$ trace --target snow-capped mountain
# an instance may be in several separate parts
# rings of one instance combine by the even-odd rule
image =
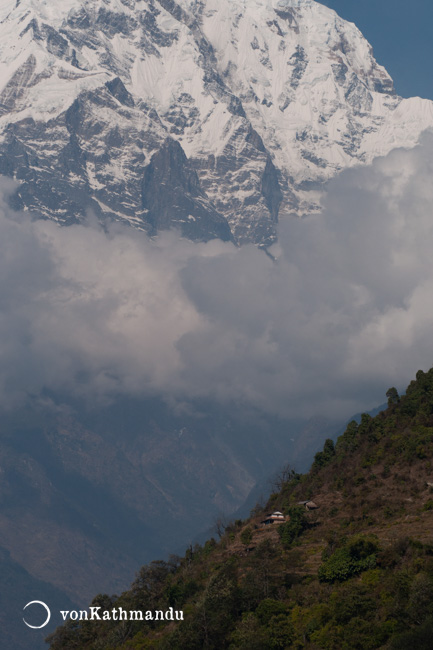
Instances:
[[[203,241],[214,237],[268,245],[274,239],[277,219],[290,212],[306,213],[316,208],[322,183],[347,166],[367,162],[399,146],[415,146],[422,130],[433,125],[433,102],[417,98],[402,99],[395,94],[390,76],[374,59],[371,48],[355,26],[339,18],[335,12],[311,0],[65,0],[57,4],[49,0],[3,0],[0,10],[0,174],[15,178],[20,184],[12,204],[65,224],[84,217],[90,209],[101,218],[125,220],[151,234],[177,224],[186,237]]]

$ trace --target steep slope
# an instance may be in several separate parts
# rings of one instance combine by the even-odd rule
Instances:
[[[189,238],[200,240],[215,238],[269,244],[275,237],[277,217],[292,211],[303,213],[316,209],[321,184],[346,166],[370,161],[398,146],[414,146],[423,130],[433,124],[432,102],[418,99],[403,100],[395,95],[389,74],[373,60],[372,50],[355,26],[340,19],[333,11],[311,0],[181,0],[69,0],[54,9],[48,2],[5,0],[0,9],[0,173],[15,178],[19,184],[14,205],[65,224],[84,218],[89,209],[103,219],[122,219],[153,234],[162,228],[176,226]]]
[[[289,470],[280,476],[279,486],[264,510],[256,509],[248,520],[231,523],[218,543],[213,540],[188,551],[184,558],[173,558],[170,563],[154,562],[140,570],[131,590],[118,597],[100,596],[93,602],[103,610],[119,609],[153,611],[171,608],[184,611],[184,623],[154,621],[121,623],[115,621],[70,623],[58,629],[51,639],[51,649],[111,647],[119,649],[134,648],[241,648],[245,650],[300,648],[346,649],[409,648],[430,649],[433,629],[433,493],[432,467],[433,445],[433,369],[426,373],[420,371],[401,399],[394,388],[388,391],[388,408],[373,418],[364,414],[359,425],[352,421],[335,445],[330,439],[316,457],[309,473],[303,476]],[[281,526],[261,524],[266,511],[281,510],[287,517]],[[313,499],[318,508],[310,511],[297,504]]]

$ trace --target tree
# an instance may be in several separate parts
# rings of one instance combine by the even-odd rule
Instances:
[[[326,465],[331,461],[335,454],[335,448],[334,443],[331,439],[327,439],[324,444],[323,451],[316,453],[314,458],[313,469],[318,471],[322,467]]]
[[[289,509],[289,521],[279,526],[278,531],[280,535],[282,543],[285,547],[290,547],[293,542],[298,538],[307,527],[308,523],[306,519],[304,509],[298,506],[294,506]]]
[[[272,492],[276,493],[281,491],[284,486],[292,480],[298,478],[299,476],[290,464],[284,464],[275,474],[271,480],[271,488]]]
[[[394,387],[392,387],[388,389],[386,393],[386,397],[388,398],[388,406],[392,406],[393,404],[397,404],[400,400],[400,398],[397,389]]]
[[[164,561],[153,561],[149,565],[145,565],[139,570],[131,587],[132,596],[142,609],[150,609],[154,608],[163,594],[166,584],[166,579],[168,575],[174,572],[173,566]]]
[[[219,540],[223,536],[226,530],[232,523],[232,522],[226,515],[222,514],[218,515],[214,523],[214,530],[218,536]]]

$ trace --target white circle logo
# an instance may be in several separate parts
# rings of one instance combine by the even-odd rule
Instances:
[[[42,625],[38,626],[31,625],[23,618],[24,623],[30,628],[35,629],[40,629],[46,626],[50,620],[51,616],[51,612],[49,608],[44,602],[35,600],[28,603],[23,609],[23,611],[28,607],[31,605],[36,604],[40,605],[45,609],[47,613],[47,617],[45,621]]]

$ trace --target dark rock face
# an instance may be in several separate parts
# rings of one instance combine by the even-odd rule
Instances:
[[[276,223],[278,219],[278,213],[283,197],[279,184],[277,171],[270,158],[268,158],[262,178],[262,193],[271,216],[274,222]]]
[[[146,164],[145,150],[159,147],[161,138],[152,125],[156,118],[143,103],[135,110],[133,99],[119,78],[115,78],[97,91],[82,93],[63,114],[46,122],[35,122],[29,119],[8,125],[0,149],[0,173],[15,178],[21,182],[12,202],[15,207],[28,209],[41,218],[51,218],[63,224],[69,224],[86,217],[90,210],[102,219],[110,219],[134,217],[142,229],[149,229],[142,219],[141,182]],[[140,121],[141,130],[129,129],[128,119],[136,118]],[[115,166],[123,167],[127,174],[118,178],[110,171]],[[96,117],[102,108],[108,118],[108,123]],[[123,128],[118,127],[119,115],[123,118]],[[40,147],[36,150],[32,142],[40,142]]]
[[[373,97],[367,88],[353,75],[345,94],[345,98],[348,104],[352,106],[357,113],[364,113],[370,111],[373,101]]]
[[[291,78],[291,84],[292,88],[296,89],[299,85],[300,80],[301,80],[308,65],[308,58],[304,48],[298,45],[294,54],[290,58],[288,63],[293,67]]]
[[[299,33],[299,28],[294,10],[277,10],[276,8],[275,12],[280,19],[287,22],[291,29],[295,30],[295,33]]]
[[[91,23],[91,19],[88,13],[84,7],[83,7],[68,16],[67,21],[67,25],[73,28],[86,29],[90,27]]]
[[[322,159],[316,156],[312,153],[306,150],[303,150],[302,154],[304,159],[307,160],[312,163],[318,167],[322,168],[326,168],[327,166],[327,162]]]
[[[26,87],[32,80],[36,66],[36,59],[32,54],[23,65],[20,66],[1,93],[0,96],[0,116],[8,113],[14,110],[18,102],[24,94]]]
[[[112,37],[120,33],[126,35],[138,25],[135,20],[123,14],[115,13],[104,8],[100,8],[96,22],[96,26],[104,30],[105,33]]]
[[[346,81],[346,76],[348,71],[348,67],[342,61],[341,63],[332,65],[332,69],[334,74],[334,77],[336,81],[340,86],[344,86],[344,85]]]
[[[180,144],[168,137],[158,152],[153,155],[150,164],[145,168],[142,185],[142,204],[146,212],[146,220],[150,227],[150,234],[155,235],[158,231],[176,227],[180,228],[183,235],[191,239],[205,241],[217,237],[225,241],[232,239],[230,228],[225,218],[217,213],[201,188],[197,173],[186,156]]]
[[[131,108],[135,106],[134,100],[131,94],[127,90],[120,78],[116,76],[116,78],[106,83],[106,86],[113,96],[122,104]]]
[[[393,82],[390,78],[385,77],[381,80],[377,79],[374,80],[374,85],[373,87],[375,92],[377,92],[389,95],[396,95],[396,93]]]

